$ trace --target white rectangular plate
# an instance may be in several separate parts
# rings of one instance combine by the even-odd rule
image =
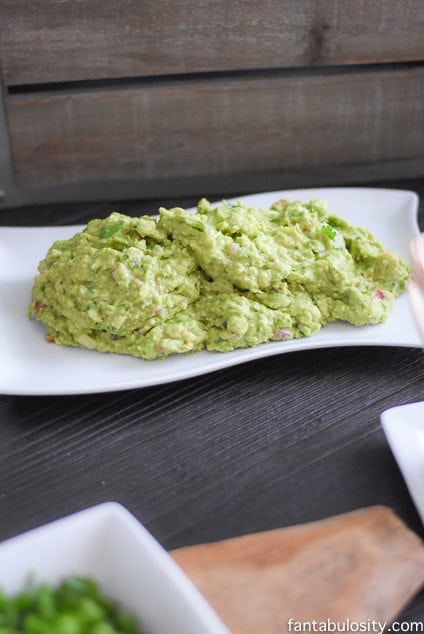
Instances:
[[[417,402],[388,409],[382,413],[381,420],[387,439],[403,476],[409,491],[424,524],[424,402]]]
[[[255,359],[300,350],[347,346],[391,346],[420,347],[421,340],[406,294],[399,298],[388,320],[383,325],[356,327],[343,323],[331,324],[312,337],[283,342],[274,342],[226,353],[199,352],[191,355],[174,355],[164,360],[144,361],[133,357],[46,344],[43,324],[28,320],[27,313],[33,280],[37,272],[37,266],[54,240],[70,238],[82,227],[66,226],[39,228],[0,228],[0,351],[2,362],[0,381],[0,392],[5,394],[28,395],[48,395],[94,393],[157,385],[200,375]],[[419,233],[417,221],[418,196],[411,191],[364,188],[325,188],[273,192],[240,197],[245,204],[264,209],[280,198],[305,202],[316,198],[326,199],[332,212],[346,218],[351,223],[368,228],[389,249],[397,252],[409,262],[409,241]]]

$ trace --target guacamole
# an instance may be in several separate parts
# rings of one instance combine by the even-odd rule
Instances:
[[[215,207],[202,198],[194,215],[180,208],[160,209],[159,219],[148,216],[133,218],[114,212],[105,220],[93,219],[85,229],[68,240],[54,242],[39,267],[39,274],[35,279],[29,313],[46,326],[48,342],[132,355],[146,359],[162,358],[174,353],[184,353],[201,350],[224,351],[253,346],[269,341],[283,341],[312,335],[331,322],[342,320],[358,326],[383,322],[398,296],[408,285],[410,269],[399,256],[386,250],[367,230],[354,226],[330,212],[325,201],[315,200],[308,203],[277,201],[270,209],[262,210],[224,201]]]

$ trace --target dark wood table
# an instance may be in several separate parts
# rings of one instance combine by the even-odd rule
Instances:
[[[297,352],[257,361],[185,381],[150,388],[107,394],[54,397],[0,397],[0,540],[59,517],[107,500],[119,501],[138,517],[166,548],[211,541],[245,533],[305,522],[380,503],[390,506],[418,533],[423,534],[422,526],[384,436],[379,417],[385,408],[424,399],[424,356],[421,350],[411,349],[365,347]],[[50,225],[82,223],[95,216],[104,216],[114,209],[133,215],[156,210],[161,203],[191,205],[193,200],[80,204],[15,209],[0,212],[1,225]],[[404,614],[404,619],[424,619],[424,595],[418,596]],[[424,196],[424,180],[374,184],[411,189]],[[421,227],[424,222],[424,207],[421,208]]]

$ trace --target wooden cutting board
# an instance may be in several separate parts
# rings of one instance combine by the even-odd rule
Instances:
[[[233,634],[280,634],[289,631],[288,621],[293,618],[295,622],[337,620],[390,622],[424,583],[424,544],[389,508],[376,506],[308,524],[242,536],[218,542],[173,550],[171,554],[216,610]]]

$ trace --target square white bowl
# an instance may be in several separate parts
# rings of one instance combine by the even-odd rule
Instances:
[[[230,634],[228,630],[207,602],[169,555],[143,526],[123,507],[116,503],[108,502],[64,518],[0,543],[0,585],[7,593],[14,594],[22,590],[30,579],[33,584],[45,583],[56,585],[66,577],[77,575],[94,579],[100,586],[102,591],[139,620],[142,634]]]
[[[400,470],[423,523],[424,523],[424,401],[421,401],[387,409],[381,415],[381,421],[387,439]]]

